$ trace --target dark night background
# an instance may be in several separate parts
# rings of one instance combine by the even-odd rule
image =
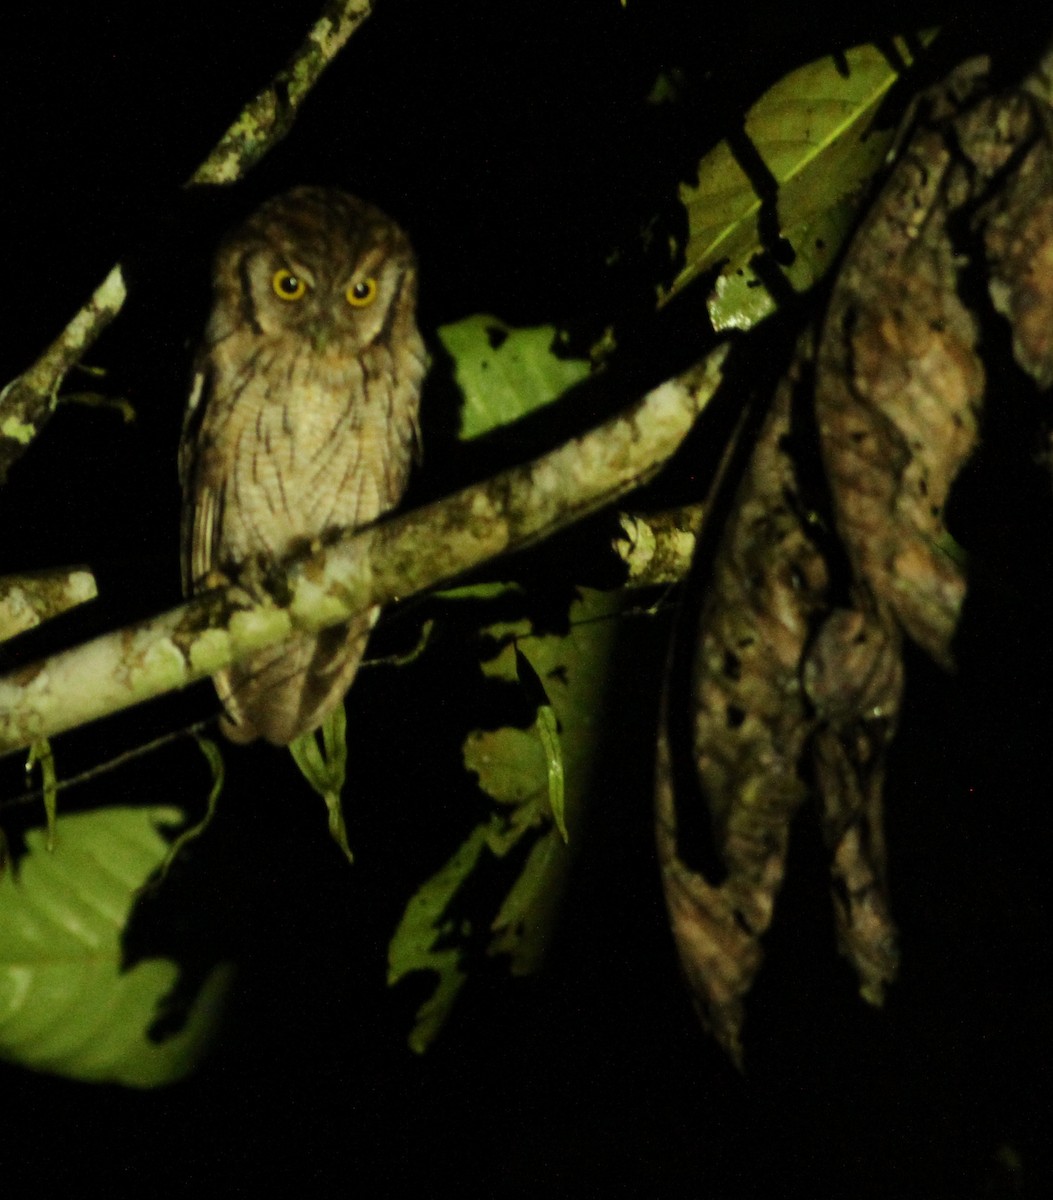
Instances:
[[[208,1183],[244,1195],[262,1188],[484,1195],[987,1197],[1045,1195],[1050,1180],[1049,817],[1053,708],[1051,503],[1048,473],[1034,460],[1040,403],[1009,367],[993,371],[985,448],[959,488],[956,517],[978,566],[958,645],[960,674],[946,679],[917,655],[886,794],[893,908],[902,928],[903,971],[882,1012],[865,1008],[834,946],[817,815],[802,812],[764,969],[748,1008],[745,1076],[737,1075],[702,1033],[681,983],[662,905],[650,831],[651,741],[669,617],[625,621],[604,774],[547,968],[534,980],[509,982],[495,966],[470,983],[445,1035],[423,1060],[404,1048],[419,990],[384,987],[386,942],[412,887],[445,860],[470,814],[437,784],[456,764],[457,655],[441,651],[406,671],[368,670],[348,699],[356,766],[346,797],[356,865],[349,871],[327,838],[323,815],[284,754],[266,748],[229,752],[225,799],[214,831],[182,859],[146,928],[190,965],[231,954],[243,965],[221,1042],[194,1079],[145,1095],[0,1068],[0,1185],[52,1188],[104,1179],[119,1190],[180,1192]],[[438,4],[383,0],[307,103],[291,135],[245,182],[227,193],[184,197],[178,188],[249,96],[284,62],[317,10],[308,0],[140,5],[10,4],[0,16],[3,276],[0,382],[26,367],[121,255],[129,263],[133,291],[125,313],[89,356],[138,413],[127,426],[113,410],[62,408],[0,494],[0,572],[83,561],[97,569],[103,600],[46,635],[71,641],[174,604],[179,597],[175,452],[192,345],[207,305],[208,258],[218,235],[265,196],[300,182],[335,183],[370,197],[408,227],[421,260],[423,329],[482,310],[514,323],[564,322],[594,337],[611,314],[640,314],[639,346],[626,345],[641,380],[655,382],[696,347],[683,315],[651,320],[644,258],[611,275],[603,261],[670,198],[726,121],[784,72],[826,52],[936,21],[948,23],[947,60],[985,48],[1008,77],[1046,37],[1005,4],[968,18],[959,4],[859,4],[835,20],[771,2],[718,6],[603,0]],[[178,744],[68,795],[68,806],[176,802],[201,811],[208,773],[191,745]],[[204,686],[55,741],[60,771],[71,772],[213,711]],[[487,474],[517,449],[497,446],[493,461],[456,453],[442,361],[425,395],[427,456],[416,499]],[[683,67],[695,85],[676,111],[642,104],[660,68]],[[0,762],[0,795],[22,789],[20,764]]]

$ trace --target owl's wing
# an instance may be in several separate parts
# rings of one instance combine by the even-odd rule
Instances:
[[[208,407],[211,375],[206,366],[199,366],[195,372],[184,420],[179,452],[179,473],[183,496],[181,524],[181,563],[183,591],[187,596],[192,592],[194,583],[209,573],[215,561],[220,532],[224,497],[224,485],[205,467],[205,441],[202,431],[202,422]]]

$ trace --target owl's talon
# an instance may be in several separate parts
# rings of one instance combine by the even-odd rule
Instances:
[[[232,581],[228,575],[216,568],[211,568],[195,583],[195,592],[199,593],[224,589],[230,586]]]

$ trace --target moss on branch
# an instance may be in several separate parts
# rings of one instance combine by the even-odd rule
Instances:
[[[673,454],[719,385],[726,344],[688,371],[654,389],[623,414],[535,460],[423,508],[344,537],[312,556],[295,560],[266,574],[251,569],[228,587],[210,592],[162,615],[107,634],[0,679],[0,753],[6,753],[199,680],[298,631],[311,631],[337,624],[360,611],[434,587],[499,556],[542,539],[616,499],[652,477]]]

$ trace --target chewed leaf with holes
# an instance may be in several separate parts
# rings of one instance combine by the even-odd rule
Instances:
[[[944,667],[953,665],[951,644],[966,590],[964,572],[948,545],[945,511],[952,484],[977,445],[985,380],[978,318],[962,299],[964,259],[954,222],[976,195],[971,170],[956,160],[964,126],[954,135],[940,127],[917,130],[853,240],[832,294],[819,347],[815,403],[816,418],[838,529],[856,575],[894,613],[911,638]],[[992,122],[992,141],[1000,127]]]
[[[529,973],[540,961],[561,895],[592,772],[604,708],[608,658],[621,603],[619,595],[583,589],[569,609],[566,635],[536,634],[527,619],[491,625],[483,631],[493,650],[481,666],[485,674],[520,690],[536,715],[531,727],[473,731],[464,744],[464,762],[492,803],[492,810],[411,900],[389,949],[389,982],[393,984],[410,972],[427,970],[439,975],[435,992],[420,1008],[409,1044],[422,1051],[436,1035],[464,981],[465,937],[449,914],[455,897],[485,855],[501,861],[518,848],[525,858],[498,911],[481,914],[476,923],[490,930],[489,953],[507,955],[513,974]]]
[[[875,117],[900,72],[877,47],[866,45],[849,50],[841,61],[831,56],[805,66],[782,79],[751,108],[745,119],[745,134],[778,189],[772,230],[763,230],[762,195],[727,141],[719,144],[700,161],[697,185],[680,187],[680,196],[689,217],[684,266],[663,301],[709,269],[721,267],[708,306],[715,329],[749,328],[773,310],[776,302],[754,266],[766,250],[764,232],[782,238],[781,254],[764,256],[769,269],[781,274],[787,287],[799,292],[807,290],[826,272],[850,230],[865,187],[882,163],[892,141],[893,129],[874,127]],[[895,48],[905,66],[914,58],[907,41],[896,39]],[[936,35],[929,33],[919,39],[926,44]]]
[[[0,1057],[21,1065],[79,1080],[149,1087],[174,1082],[194,1068],[210,1038],[228,980],[228,969],[217,967],[206,980],[179,1031],[157,1042],[149,1034],[177,980],[178,966],[170,960],[151,959],[123,968],[121,938],[139,889],[164,859],[168,847],[157,826],[182,821],[182,812],[169,808],[113,808],[59,818],[55,851],[47,852],[43,830],[27,833],[28,854],[0,879]]]
[[[438,336],[454,361],[456,381],[464,397],[459,436],[466,441],[513,421],[552,401],[589,374],[590,364],[584,360],[557,356],[553,351],[558,344],[558,331],[551,326],[516,329],[491,316],[476,315],[438,329]]]
[[[487,630],[503,648],[482,667],[487,675],[521,685],[536,706],[536,720],[530,729],[503,728],[471,733],[463,748],[466,766],[478,776],[481,788],[497,802],[501,826],[512,845],[531,827],[544,830],[494,924],[494,949],[511,956],[513,971],[527,972],[539,961],[569,860],[561,843],[574,837],[588,789],[603,716],[608,659],[622,601],[618,595],[584,588],[568,610],[569,628],[564,636],[534,634],[526,622]]]
[[[791,372],[781,382],[740,486],[714,562],[712,582],[700,618],[693,677],[694,748],[699,790],[683,789],[683,780],[672,769],[668,737],[660,740],[657,779],[658,848],[667,903],[681,961],[705,1021],[734,1060],[740,1061],[744,999],[761,964],[761,940],[769,926],[786,867],[790,823],[807,790],[797,765],[816,723],[799,686],[801,664],[813,627],[827,609],[828,570],[804,523],[795,465],[789,453],[792,405],[804,386],[811,350],[805,337]],[[688,864],[705,856],[700,824],[683,829],[682,816],[693,799],[704,806],[721,870],[708,876]]]

